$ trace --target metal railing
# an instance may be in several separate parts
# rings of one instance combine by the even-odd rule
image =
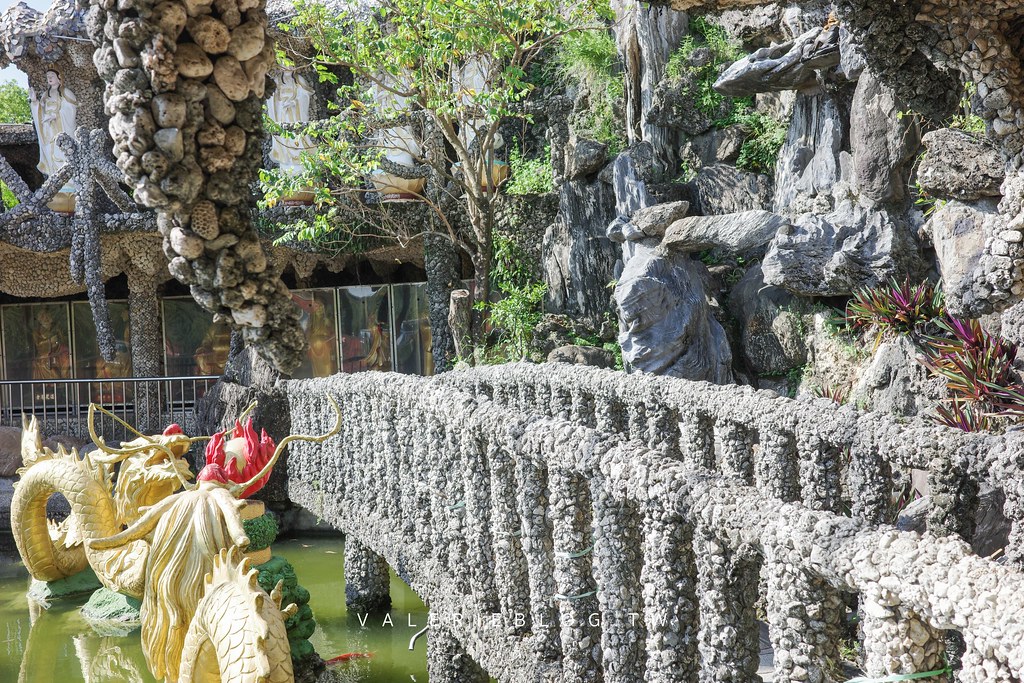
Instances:
[[[20,381],[0,381],[0,426],[21,427],[21,414],[34,415],[40,420],[45,435],[60,434],[88,440],[87,408],[91,402],[99,404],[122,420],[144,432],[152,432],[174,422],[185,424],[190,418],[196,403],[219,378],[215,376],[192,376],[185,377],[40,380]],[[122,425],[107,415],[97,414],[95,421],[96,431],[109,441],[129,440],[135,436]]]

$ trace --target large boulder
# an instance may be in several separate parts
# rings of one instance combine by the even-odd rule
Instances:
[[[765,282],[804,296],[829,296],[850,294],[858,288],[876,285],[894,276],[918,276],[921,266],[916,239],[907,222],[883,209],[870,209],[848,198],[839,203],[834,211],[823,216],[808,213],[798,217],[791,226],[782,227],[767,252],[762,264]]]
[[[866,70],[858,80],[851,109],[850,124],[850,142],[853,155],[857,190],[860,195],[879,202],[894,202],[903,200],[912,164],[920,144],[920,131],[915,117],[901,115],[904,108],[896,99],[893,91]]]
[[[754,266],[748,270],[740,281],[730,292],[729,309],[738,322],[741,350],[748,367],[758,375],[778,376],[807,363],[807,350],[804,339],[803,307],[798,299],[784,289],[765,285],[760,266]]]
[[[740,153],[742,145],[746,136],[746,132],[742,126],[737,124],[721,128],[715,128],[705,133],[696,136],[685,142],[680,151],[681,160],[692,169],[699,169],[721,163],[731,163],[736,161]]]
[[[903,416],[911,416],[927,412],[945,395],[942,381],[932,377],[923,365],[917,361],[918,351],[907,337],[899,337],[894,340],[883,342],[861,374],[851,393],[851,401],[864,406],[869,410]]]
[[[733,64],[722,73],[714,85],[714,89],[724,95],[738,97],[773,91],[799,90],[817,85],[818,71],[830,69],[840,63],[839,37],[840,33],[838,23],[822,28],[813,28],[791,41],[760,49]]]
[[[997,202],[992,199],[969,205],[953,201],[947,203],[935,212],[925,225],[924,230],[931,238],[939,265],[947,309],[955,315],[962,316],[975,305],[977,298],[973,290],[975,281],[973,273],[984,251],[986,233],[994,228],[985,225],[997,223],[1002,220],[997,211]]]
[[[716,215],[772,208],[772,179],[765,175],[746,172],[729,165],[716,165],[701,169],[695,181],[701,212],[706,215]]]
[[[620,328],[619,340],[625,362],[630,368],[654,374],[726,384],[732,380],[731,364],[732,354],[723,328],[711,314],[704,283],[706,268],[686,255],[657,250],[644,249],[639,251],[628,261],[615,288],[615,299],[618,309]]]
[[[922,139],[926,152],[918,170],[918,179],[923,190],[933,197],[972,201],[985,197],[998,197],[1001,193],[1000,188],[1005,175],[1005,163],[995,146],[986,138],[955,129],[945,128],[926,133]]]
[[[552,350],[547,357],[547,361],[553,363],[563,363],[590,366],[609,369],[615,366],[613,354],[604,348],[593,346],[565,345]]]
[[[797,94],[792,117],[785,142],[780,150],[775,175],[774,208],[781,213],[791,212],[798,196],[814,197],[820,194],[829,196],[833,187],[842,177],[840,158],[846,133],[846,116],[838,102],[828,93],[809,94],[801,92]]]
[[[661,245],[665,249],[680,253],[699,252],[711,248],[734,253],[741,253],[761,247],[770,242],[776,235],[780,228],[788,224],[788,220],[768,211],[745,211],[725,215],[703,216],[689,216],[673,222],[666,230]]]

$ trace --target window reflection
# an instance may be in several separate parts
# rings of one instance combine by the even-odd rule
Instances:
[[[342,355],[342,371],[351,373],[370,370],[392,370],[391,356],[390,311],[389,287],[356,286],[339,290],[339,301]]]
[[[295,378],[325,377],[337,373],[339,368],[338,359],[337,316],[334,290],[322,289],[320,290],[293,290],[292,297],[301,312],[300,324],[309,341],[309,345],[306,356],[301,365],[291,374]]]
[[[393,295],[394,327],[397,332],[395,344],[395,368],[398,372],[412,374],[433,375],[433,359],[431,349],[431,334],[429,322],[429,308],[425,284],[392,285]]]

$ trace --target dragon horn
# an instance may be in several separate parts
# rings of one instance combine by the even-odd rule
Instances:
[[[299,435],[290,435],[286,437],[278,444],[272,457],[258,474],[245,483],[232,485],[230,489],[233,495],[239,495],[271,471],[286,446],[293,441],[304,441],[320,443],[339,433],[341,429],[342,419],[340,409],[332,395],[327,394],[327,398],[333,408],[336,415],[336,422],[334,428],[328,432],[319,436]]]
[[[131,526],[119,533],[109,537],[86,540],[86,545],[93,550],[109,550],[143,538],[153,530],[157,524],[164,509],[175,503],[175,496],[170,496],[147,509],[143,516]]]
[[[258,400],[254,399],[243,411],[237,418],[237,422],[242,423],[245,419],[258,405]]]
[[[90,403],[89,407],[87,424],[90,437],[100,450],[115,457],[107,458],[100,456],[91,456],[95,462],[106,464],[113,464],[143,450],[150,448],[152,444],[141,445],[136,447],[116,449],[106,445],[104,439],[96,433],[94,424],[95,412],[98,410],[116,420],[141,437],[148,438],[140,434],[129,425],[106,409],[94,403]]]

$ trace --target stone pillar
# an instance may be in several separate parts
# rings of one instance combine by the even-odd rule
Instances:
[[[390,574],[387,562],[381,557],[350,535],[345,538],[344,555],[344,568],[346,605],[349,612],[373,612],[386,610],[391,606],[390,587]]]
[[[705,415],[698,413],[692,413],[682,416],[683,426],[680,441],[680,449],[682,453],[684,463],[692,468],[715,469],[714,430],[712,421]]]
[[[519,490],[516,494],[523,529],[522,548],[527,561],[530,596],[530,608],[535,651],[543,659],[557,659],[560,655],[558,610],[553,599],[557,593],[554,577],[551,521],[547,518],[548,500],[546,473],[531,462],[521,459],[516,462]]]
[[[692,528],[662,506],[651,505],[645,512],[644,525],[644,559],[641,577],[644,601],[644,622],[647,628],[646,652],[647,660],[645,683],[696,683],[699,670],[697,652],[699,613],[696,592],[697,576],[692,544],[693,540]]]
[[[427,278],[427,291],[431,338],[431,348],[435,373],[443,372],[450,369],[456,355],[454,338],[448,321],[451,293],[454,289],[461,288],[459,277],[459,255],[453,243],[444,235],[428,232],[424,236],[424,262]]]
[[[802,484],[802,502],[811,509],[832,512],[838,511],[841,501],[841,453],[833,446],[805,428],[796,435],[800,458],[800,480]]]
[[[917,615],[901,608],[899,604],[884,604],[890,601],[879,595],[863,595],[861,607],[861,627],[864,652],[864,666],[866,675],[870,677],[883,677],[892,674],[907,674],[940,671],[946,667],[942,632],[933,628]],[[949,675],[937,675],[926,679],[931,683],[950,683]]]
[[[746,485],[754,484],[754,471],[753,442],[751,432],[745,427],[735,422],[727,420],[715,425],[716,440],[721,445],[721,470],[724,475],[737,478]]]
[[[431,623],[427,636],[427,659],[428,679],[433,683],[488,683],[489,678],[480,666],[469,656],[450,630],[440,625]]]
[[[839,659],[840,621],[846,608],[839,593],[826,582],[801,568],[805,561],[795,550],[786,546],[785,532],[781,531],[773,543],[765,547],[765,569],[767,604],[767,616],[774,657],[774,680],[822,683],[833,680],[831,668]]]
[[[800,486],[797,451],[794,436],[790,432],[769,428],[760,431],[761,456],[756,462],[755,477],[759,490],[771,496],[787,502],[799,500]]]
[[[757,672],[759,667],[759,628],[756,620],[755,605],[757,601],[759,574],[756,562],[740,556],[729,549],[711,533],[698,527],[694,536],[694,553],[698,575],[698,593],[700,605],[699,651],[701,655],[700,681],[728,681],[732,683],[760,683],[761,679]]]
[[[607,489],[607,483],[598,476],[591,481],[595,531],[594,574],[599,589],[598,594],[601,616],[605,683],[638,683],[643,680],[646,634],[643,618],[644,608],[640,573],[642,565],[642,545],[639,535],[641,521],[638,511],[626,502],[616,500]]]
[[[522,542],[522,526],[516,504],[517,487],[515,480],[513,462],[499,446],[490,456],[491,519],[494,536],[494,580],[497,590],[503,625],[510,634],[520,635],[531,629],[530,594],[527,563]]]
[[[588,683],[601,681],[601,652],[596,646],[601,638],[598,604],[592,574],[593,534],[590,516],[590,498],[587,483],[583,478],[559,467],[549,471],[550,505],[555,553],[554,575],[558,594],[556,598],[560,616],[562,652],[562,680],[566,683]]]
[[[157,278],[130,269],[127,273],[129,290],[128,303],[129,310],[130,348],[133,377],[158,378],[163,376],[163,354],[162,331]],[[165,425],[161,425],[161,409],[158,383],[136,384],[135,404],[136,408],[136,428],[146,434],[161,432]]]

